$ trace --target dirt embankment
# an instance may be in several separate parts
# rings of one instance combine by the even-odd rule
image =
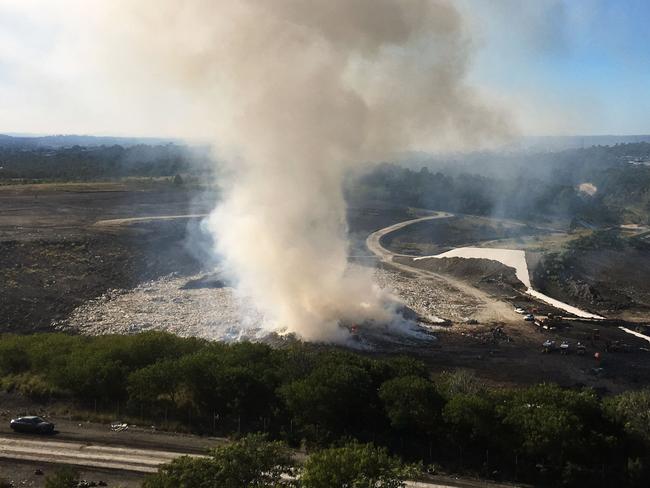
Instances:
[[[650,250],[628,248],[619,250],[607,249],[583,250],[570,250],[560,253],[549,254],[541,259],[532,276],[534,286],[548,295],[585,307],[596,309],[609,316],[621,314],[629,319],[638,314],[647,316],[650,306]]]
[[[506,266],[496,261],[486,259],[460,258],[453,257],[449,258],[443,258],[415,260],[411,258],[403,257],[395,259],[398,262],[403,262],[404,264],[436,273],[450,275],[481,287],[505,287],[518,289],[525,292],[525,287],[516,277],[514,268]]]

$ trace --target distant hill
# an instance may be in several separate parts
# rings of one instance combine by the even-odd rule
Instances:
[[[529,151],[554,151],[579,148],[588,148],[594,146],[612,146],[618,144],[625,144],[645,142],[650,142],[650,135],[585,135],[583,136],[578,135],[574,136],[532,136],[520,138],[517,142],[512,144],[512,148],[517,148]]]
[[[84,136],[65,136],[19,137],[0,135],[0,181],[14,182],[18,180],[57,180],[61,181],[86,180],[135,176],[152,177],[210,173],[214,168],[213,157],[209,146],[189,146],[167,140],[150,138],[146,139]]]
[[[147,138],[99,136],[75,135],[65,135],[29,136],[0,134],[0,146],[4,147],[25,148],[60,148],[77,146],[88,147],[108,146],[117,145],[124,147],[146,144],[147,145],[181,144],[182,140],[170,138]]]

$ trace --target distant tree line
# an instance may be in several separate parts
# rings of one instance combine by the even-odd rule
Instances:
[[[543,181],[549,183],[560,183],[573,186],[585,182],[593,181],[604,170],[629,166],[631,162],[650,161],[650,143],[646,142],[607,145],[595,145],[586,147],[551,151],[547,150],[477,152],[455,156],[434,158],[429,156],[412,157],[405,162],[412,168],[424,166],[450,174],[470,173],[499,178],[524,178]]]
[[[608,207],[601,198],[588,197],[579,193],[574,186],[563,183],[551,183],[522,176],[514,178],[501,178],[464,173],[454,175],[431,171],[425,167],[418,171],[386,163],[347,186],[348,199],[358,203],[377,201],[387,203],[470,214],[531,220],[549,220],[559,218],[570,220],[577,217],[605,223],[615,222],[619,217],[616,209]]]
[[[448,470],[557,486],[647,486],[650,479],[650,390],[646,390],[600,399],[592,390],[566,389],[548,384],[516,389],[492,389],[468,374],[450,373],[432,378],[424,364],[406,357],[379,359],[326,347],[295,344],[277,349],[261,344],[244,342],[229,345],[159,333],[145,333],[141,335],[88,337],[47,334],[27,336],[0,335],[0,382],[4,389],[17,391],[43,401],[52,398],[70,399],[81,408],[165,424],[184,425],[192,431],[234,435],[257,431],[293,446],[305,445],[311,449],[326,448],[346,439],[383,446],[407,461],[439,464]]]
[[[433,158],[425,155],[408,158],[399,165],[386,163],[351,181],[347,188],[348,199],[355,202],[376,201],[463,213],[532,220],[540,220],[561,218],[569,220],[580,219],[605,225],[624,220],[631,210],[643,219],[650,221],[650,166],[643,163],[650,163],[650,143],[642,142],[548,152],[479,152],[450,157]],[[582,183],[592,183],[598,188],[594,195],[581,194],[576,187]]]
[[[186,146],[172,144],[160,145],[148,145],[140,144],[124,147],[120,145],[83,147],[77,146],[59,148],[45,147],[28,147],[0,146],[0,180],[20,179],[77,181],[131,177],[172,177],[181,173],[201,174],[211,172],[213,168],[207,148],[190,148]]]
[[[346,187],[347,200],[356,203],[371,201],[464,213],[531,220],[567,219],[609,224],[623,220],[631,210],[650,223],[650,167],[642,164],[632,165],[629,161],[650,161],[650,143],[642,142],[553,152],[504,154],[494,153],[472,153],[453,159],[432,160],[429,156],[407,161],[407,167],[394,164],[382,164],[360,177],[350,179]],[[182,175],[204,176],[214,172],[215,165],[208,147],[191,147],[179,144],[153,144],[55,145],[57,138],[20,139],[0,137],[0,182],[52,180],[57,181],[83,181],[132,177],[168,177],[182,183]],[[598,188],[594,196],[580,193],[575,187],[582,182],[591,182]],[[59,142],[87,142],[88,138],[62,135]],[[418,171],[410,168],[419,162],[423,166]],[[102,143],[114,140],[99,138]]]

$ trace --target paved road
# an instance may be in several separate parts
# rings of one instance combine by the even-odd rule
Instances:
[[[200,457],[200,455],[183,452],[164,451],[152,449],[135,449],[131,447],[122,447],[97,443],[61,441],[55,439],[31,436],[0,435],[0,458],[29,462],[39,462],[51,464],[64,464],[80,467],[148,474],[156,472],[159,466],[168,462],[177,457],[187,455],[194,457]],[[456,483],[446,482],[426,482],[406,481],[406,488],[451,488],[488,486],[484,483],[471,481],[460,481]],[[489,486],[493,488],[500,486],[490,483]]]
[[[156,472],[159,465],[166,463],[179,456],[187,455],[187,453],[164,451],[149,449],[135,449],[131,447],[120,447],[97,444],[78,442],[47,440],[32,437],[6,436],[0,436],[0,458],[28,461],[33,461],[117,470],[144,473]]]

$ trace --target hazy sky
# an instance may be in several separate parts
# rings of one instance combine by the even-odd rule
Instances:
[[[514,121],[524,134],[650,134],[650,2],[642,0],[460,0],[455,3],[465,17],[474,52],[469,80],[491,103],[509,110]],[[156,83],[155,69],[145,65],[120,64],[120,58],[125,57],[124,46],[113,49],[97,31],[106,28],[101,7],[107,0],[0,0],[0,132],[184,136],[182,121],[201,108],[192,105],[183,95]],[[119,65],[122,73],[114,73]]]

